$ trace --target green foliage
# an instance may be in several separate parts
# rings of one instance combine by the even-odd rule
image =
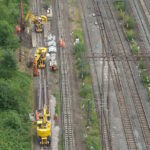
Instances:
[[[10,36],[12,36],[13,32],[11,25],[8,25],[10,24],[6,21],[2,20],[0,22],[0,44],[1,46],[6,45],[6,43],[9,39]]]
[[[125,12],[121,11],[119,11],[119,16],[120,20],[123,20],[125,17]]]
[[[74,40],[74,42],[76,38],[80,38],[79,39],[82,44],[83,42],[82,30],[80,29],[76,29],[73,34]]]
[[[21,120],[17,112],[13,111],[8,112],[10,111],[8,111],[6,115],[6,118],[4,122],[5,126],[13,129],[17,129],[21,127]]]
[[[125,18],[125,22],[124,23],[125,28],[129,29],[133,29],[134,27],[134,21],[130,16],[126,16]]]
[[[134,31],[132,30],[125,30],[126,38],[128,41],[133,41],[131,40],[135,39],[136,35]]]
[[[80,42],[74,46],[74,53],[76,60],[76,64],[77,72],[79,76],[79,78],[84,82],[84,86],[83,84],[81,84],[80,89],[80,95],[83,100],[83,102],[85,114],[84,114],[87,121],[88,102],[89,99],[90,101],[90,126],[89,130],[91,131],[87,131],[87,138],[85,138],[86,146],[88,150],[91,150],[91,146],[96,150],[101,150],[101,147],[99,133],[98,122],[97,115],[95,109],[94,101],[91,84],[91,80],[89,72],[89,67],[86,59],[84,56],[86,50],[84,46],[83,37],[82,31],[80,30],[75,30],[74,33],[74,40],[77,38],[81,39],[80,40]],[[83,73],[83,77],[82,75]]]
[[[15,108],[14,109],[18,106],[18,102],[17,101],[16,102],[14,98],[12,89],[10,88],[8,83],[4,80],[1,79],[0,82],[0,106],[1,110],[11,109]]]
[[[12,77],[15,73],[17,69],[17,63],[12,53],[12,52],[6,50],[6,51],[3,52],[1,57],[0,58],[0,72],[1,76],[0,77],[7,79]]]
[[[31,126],[29,120],[28,113],[30,109],[30,104],[29,100],[31,89],[31,78],[27,75],[18,71],[17,68],[17,63],[14,56],[14,52],[19,46],[18,39],[14,36],[15,26],[18,22],[19,14],[19,7],[20,0],[0,0],[0,8],[1,12],[0,19],[0,119],[1,117],[0,126],[0,150],[29,150],[31,146],[31,139],[29,130]],[[29,0],[24,0],[24,10],[27,11],[28,5]]]
[[[31,82],[31,78],[27,75],[23,73],[16,72],[16,73],[12,78],[8,80],[0,79],[0,116],[1,120],[0,125],[0,149],[2,149],[6,144],[7,149],[15,150],[17,149],[21,149],[26,150],[30,149],[30,140],[31,140],[29,131],[30,127],[29,119],[28,114],[30,108],[29,105],[30,104],[29,100],[30,92],[32,92],[33,91],[29,91]],[[21,136],[24,135],[24,137]]]
[[[0,46],[6,48],[6,47],[11,49],[13,50],[17,48],[19,46],[17,38],[13,35],[13,31],[12,27],[8,22],[4,20],[0,20]]]
[[[140,60],[139,63],[139,68],[143,70],[144,68],[145,70],[145,65],[143,60]]]
[[[125,9],[125,4],[123,0],[121,1],[117,1],[119,2],[115,1],[114,4],[115,8],[120,11],[124,11]]]
[[[135,42],[133,43],[131,43],[131,49],[134,54],[138,54],[139,50],[139,47],[137,43]]]
[[[149,79],[146,73],[147,72],[142,71],[141,74],[142,80],[145,85],[149,84]]]
[[[6,52],[3,52],[2,58],[0,62],[0,67],[3,68],[10,70],[15,70],[16,72],[17,68],[17,63],[12,53],[13,52],[8,51],[4,51]]]
[[[9,14],[7,10],[7,8],[4,4],[3,6],[0,2],[0,12],[1,12],[0,16],[0,20],[4,20],[5,17],[5,20],[8,20],[9,16]]]
[[[95,150],[102,150],[101,146],[97,143],[99,143],[99,136],[98,138],[99,134],[98,136],[97,131],[96,129],[95,132],[88,133],[93,136],[88,136],[86,139],[87,150],[91,150],[93,148]]]
[[[8,110],[10,111],[1,112],[0,115],[1,120],[0,125],[0,149],[3,150],[29,150],[30,148],[30,140],[31,138],[29,132],[30,127],[29,124],[29,120],[28,120],[25,122],[16,111]]]
[[[86,98],[88,97],[91,91],[91,87],[87,85],[85,85],[81,88],[80,95],[81,97]]]
[[[85,52],[85,48],[83,44],[84,43],[79,42],[78,44],[75,44],[74,49],[74,51],[76,58],[81,57],[83,52]]]

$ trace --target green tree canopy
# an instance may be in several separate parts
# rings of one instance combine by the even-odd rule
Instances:
[[[11,26],[9,25],[7,21],[1,20],[0,23],[0,44],[1,46],[5,46],[7,41],[11,36],[12,38],[13,31]]]
[[[10,88],[8,83],[4,80],[0,80],[0,106],[1,110],[12,109],[14,109],[18,107],[18,103],[19,102],[15,101],[15,95],[13,94],[13,90]]]

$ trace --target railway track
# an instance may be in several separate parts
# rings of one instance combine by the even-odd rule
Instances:
[[[117,45],[119,49],[124,56],[127,56],[125,49],[126,49],[126,46],[125,46],[119,31],[114,18],[114,15],[111,9],[110,5],[108,1],[102,1],[106,3],[105,4],[99,3],[95,1],[93,1],[93,3],[97,16],[98,23],[100,28],[100,34],[101,32],[103,38],[102,42],[104,45],[105,53],[106,55],[112,53],[113,55],[113,51],[115,48],[114,44],[113,46],[111,40],[109,36],[111,35],[111,39],[112,37],[117,41],[118,45]],[[123,94],[123,89],[119,74],[120,70],[119,71],[119,66],[116,61],[112,59],[110,59],[114,61],[108,61],[109,66],[112,78],[113,78],[113,82],[115,86],[116,91],[118,100],[118,104],[119,104],[122,121],[123,127],[124,125],[124,130],[129,149],[135,149],[139,148],[134,133],[133,128],[133,124],[130,117],[128,113],[130,112],[127,107],[127,106],[124,95]],[[127,73],[126,77],[127,76],[129,80],[128,85],[132,92],[133,103],[134,103],[136,109],[138,116],[141,128],[143,134],[145,134],[149,132],[148,128],[149,128],[147,120],[141,101],[136,85],[132,71],[130,62],[127,59],[122,65],[125,71],[126,69]],[[111,147],[108,143],[110,135],[108,136],[109,131],[105,132],[107,131],[104,129],[100,129],[104,131],[102,132],[107,136],[106,140],[104,137],[103,145],[106,145],[102,148],[107,149],[111,149]],[[106,18],[112,18],[113,22],[114,22],[110,30],[106,29],[108,25],[106,27]],[[102,16],[101,13],[102,11],[105,12],[107,16]],[[103,9],[106,9],[104,10],[100,10],[100,6],[98,5],[103,5]],[[100,103],[96,102],[96,106],[98,107]],[[87,32],[89,35],[88,26],[87,28]],[[101,117],[104,123],[103,117]],[[91,51],[91,56],[93,55]],[[146,127],[144,130],[142,128]],[[92,61],[94,62],[94,58]],[[108,122],[109,124],[109,120],[108,118]],[[95,56],[94,54],[93,59]],[[109,11],[106,10],[110,9],[109,10]],[[142,136],[145,137],[145,135]],[[110,24],[109,27],[111,26]],[[113,34],[112,31],[114,32]],[[118,31],[116,32],[113,31]],[[90,42],[90,37],[89,40]],[[106,39],[107,41],[104,40]],[[91,48],[92,50],[92,45]],[[114,70],[115,67],[115,72]]]
[[[150,2],[147,1],[149,0],[139,0],[140,3],[146,16],[148,20],[149,25],[150,23],[150,12],[149,7],[150,9]]]
[[[144,49],[143,52],[148,53],[146,52],[150,52],[150,47],[149,49],[150,43],[150,38],[149,40],[150,34],[149,26],[150,24],[150,13],[149,8],[148,10],[146,6],[147,4],[145,0],[137,0],[139,1],[132,0],[134,1],[130,2],[131,9],[134,10],[134,14],[136,14],[136,21],[139,27],[140,37],[143,42],[142,45]],[[139,9],[142,8],[144,13],[144,15],[142,14],[142,10],[140,13]],[[141,8],[140,6],[139,4],[141,4]]]
[[[68,51],[67,46],[67,44],[65,49],[64,49],[60,47],[59,49],[60,73],[60,88],[61,92],[62,108],[62,117],[63,143],[63,149],[66,150],[75,150],[75,144],[73,131],[72,112],[72,100],[71,87],[69,72],[69,57],[67,51]],[[64,29],[64,21],[63,17],[64,17],[63,11],[64,3],[61,1],[56,0],[55,3],[56,14],[58,21],[57,19],[58,28],[58,32],[57,30],[59,37],[61,37],[65,42],[66,38],[66,35]]]
[[[146,0],[139,0],[137,1],[130,1],[130,6],[132,9],[134,15],[136,19],[135,19],[138,26],[138,35],[140,38],[140,39],[139,43],[141,47],[140,51],[144,54],[150,53],[150,27],[149,29],[150,21],[150,12],[149,8],[150,6],[150,2],[149,2]],[[144,58],[146,66],[146,68],[150,68],[149,67],[149,58]],[[148,69],[147,70],[148,74],[150,74],[150,70]]]
[[[94,93],[95,103],[97,112],[99,119],[99,129],[102,135],[102,139],[101,137],[103,149],[107,150],[111,150],[112,149],[111,136],[110,130],[109,123],[107,120],[107,118],[104,106],[104,98],[108,98],[107,100],[109,101],[109,82],[105,83],[104,76],[104,72],[106,67],[105,66],[105,61],[103,58],[102,71],[102,75],[101,75],[103,79],[102,78],[102,83],[100,83],[99,78],[99,76],[96,65],[94,58],[91,60],[90,61],[91,69],[93,77],[96,81],[97,84],[93,87],[95,92]],[[91,56],[93,53],[93,51],[91,41],[90,34],[88,28],[87,22],[84,12],[83,14],[85,21],[87,34],[90,46],[91,52]],[[107,86],[108,86],[107,93],[107,97],[104,93],[104,87]],[[83,10],[83,4],[82,0],[80,2]],[[109,104],[107,110],[109,111]],[[108,71],[107,74],[108,76]],[[110,76],[109,77],[110,79]]]
[[[130,88],[133,102],[137,113],[140,125],[143,135],[144,141],[145,139],[145,144],[148,150],[148,148],[150,138],[150,134],[149,125],[143,107],[140,96],[137,89],[136,83],[134,78],[133,71],[131,67],[131,62],[130,62],[127,60],[122,63],[124,68],[126,72],[126,75],[128,79],[128,84]],[[106,11],[109,7],[109,11],[108,14],[110,15],[111,13],[111,16],[110,16],[108,16],[113,18],[114,22],[112,29],[114,30],[114,29],[118,32],[114,32],[114,36],[117,41],[119,49],[119,52],[123,53],[126,57],[128,52],[129,53],[129,51],[127,52],[126,50],[128,50],[126,44],[125,46],[124,40],[120,34],[120,31],[118,26],[114,17],[114,13],[110,5],[109,1],[104,1],[104,6]],[[127,132],[125,132],[127,139],[127,142],[130,138],[129,136],[127,137],[128,129]],[[119,42],[120,40],[120,44]],[[129,147],[130,149],[130,146]]]
[[[116,93],[119,106],[120,110],[120,111],[122,122],[124,129],[125,135],[127,140],[128,148],[131,149],[136,149],[136,143],[134,138],[132,124],[128,114],[128,110],[125,102],[123,93],[119,76],[119,71],[116,63],[114,59],[113,62],[108,62],[108,63],[112,77],[115,88]],[[99,26],[103,25],[103,30],[100,30],[101,36],[103,37],[102,42],[104,45],[104,47],[106,55],[106,57],[108,53],[113,53],[111,50],[111,52],[107,49],[113,50],[113,47],[109,45],[109,41],[111,43],[110,39],[108,39],[109,34],[110,35],[110,31],[108,34],[107,28],[106,30],[105,27],[104,21],[102,15],[101,17],[97,17],[97,19]],[[94,8],[96,12],[96,13],[101,14],[102,10],[100,9],[99,4],[94,1],[93,2]],[[107,43],[104,39],[104,38],[107,39]],[[108,13],[105,17],[109,17],[111,16],[106,16],[108,15]],[[105,8],[106,11],[108,8],[108,6],[107,5],[107,9]],[[114,69],[111,69],[112,68]],[[116,71],[113,71],[114,70]]]
[[[38,78],[34,80],[39,80],[39,84],[38,87],[34,86],[36,87],[34,88],[38,88],[38,96],[37,95],[36,98],[37,107],[36,109],[42,110],[45,104],[47,107],[49,111],[49,91],[48,86],[49,82],[48,75],[48,65],[46,62],[46,67],[45,69],[41,69],[40,72],[39,78]],[[40,15],[44,14],[44,11],[42,7],[43,1],[39,0],[34,0],[32,3],[32,10],[35,15]],[[40,47],[44,47],[45,46],[44,41],[44,33],[35,33],[36,35],[35,34],[36,42],[36,48]],[[50,150],[51,148],[51,146],[41,146],[39,145],[39,146],[35,144],[35,149],[46,150]],[[38,101],[37,98],[37,96],[38,97]],[[35,32],[34,30],[33,32]],[[38,144],[40,143],[36,143]]]

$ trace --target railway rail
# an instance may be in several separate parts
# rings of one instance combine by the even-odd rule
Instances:
[[[72,98],[70,82],[69,77],[70,79],[69,72],[69,67],[68,56],[69,58],[67,51],[68,51],[67,46],[67,44],[65,49],[59,47],[59,58],[61,63],[60,64],[60,88],[61,92],[62,108],[62,117],[63,143],[63,149],[66,150],[75,150],[75,141],[73,131],[72,112]],[[58,32],[57,30],[59,37],[61,37],[65,42],[66,38],[66,35],[64,29],[64,21],[63,12],[64,2],[56,0],[55,3],[56,14],[58,21],[57,19],[58,28]]]
[[[134,104],[136,109],[137,115],[138,113],[139,120],[143,135],[145,141],[145,145],[147,149],[150,149],[150,128],[148,120],[146,116],[146,114],[143,107],[142,100],[140,97],[140,96],[138,92],[134,77],[131,67],[131,62],[130,64],[128,60],[127,62],[128,64],[127,63],[126,67],[128,66],[129,69],[125,69],[130,71],[126,72],[131,75],[128,75],[128,76],[133,78],[129,78],[130,86],[131,89],[133,94],[132,93]],[[133,4],[134,4],[132,8],[133,9],[137,12],[137,17],[138,17],[144,32],[146,41],[144,41],[145,43],[146,44],[150,45],[149,37],[146,32],[149,30],[146,27],[146,25],[143,21],[144,18],[142,16],[139,12],[138,5],[138,1],[133,0]],[[140,0],[141,3],[144,2],[146,6],[148,2],[145,0]],[[148,50],[149,45],[148,47],[146,47],[147,52]],[[147,14],[146,10],[144,10],[145,12],[145,14]],[[149,9],[148,12],[149,14]],[[124,51],[125,53],[125,50]]]
[[[144,52],[150,52],[150,47],[149,49],[150,44],[150,40],[149,38],[150,34],[149,25],[146,24],[150,24],[150,11],[147,9],[146,4],[148,4],[144,2],[147,2],[143,0],[139,0],[137,1],[133,0],[132,2],[129,2],[132,10],[134,10],[134,13],[136,13],[136,21],[139,27],[140,37],[143,42],[142,45],[144,49]],[[139,10],[140,8],[142,8],[145,15],[145,17]],[[146,22],[145,18],[146,20],[146,17],[148,22]],[[139,4],[141,4],[141,7],[140,6]]]
[[[46,61],[46,68],[40,70],[40,74],[38,79],[38,77],[34,80],[39,80],[38,93],[34,93],[39,95],[36,95],[36,99],[37,107],[36,109],[42,110],[45,104],[47,106],[47,110],[49,110],[49,91],[48,87],[49,83],[48,74],[49,76],[48,71],[48,65]],[[45,12],[44,11],[42,7],[42,5],[43,1],[39,0],[35,0],[33,1],[32,2],[32,12],[36,15],[41,15]],[[45,46],[44,43],[44,33],[35,33],[36,43],[36,48],[40,47],[44,47]],[[50,150],[51,148],[51,146],[40,146],[36,148],[39,148],[37,149],[44,150]],[[33,32],[35,32],[34,30]]]
[[[141,98],[138,92],[132,69],[131,64],[132,63],[127,60],[123,62],[122,65],[123,66],[125,71],[126,71],[126,75],[128,79],[128,83],[129,87],[132,92],[131,93],[133,102],[137,113],[141,128],[143,135],[143,137],[145,141],[145,145],[147,145],[147,149],[149,148],[149,144],[150,134],[149,126],[141,100]],[[114,16],[114,12],[113,11],[111,6],[110,8],[110,3],[108,0],[104,0],[106,1],[103,1],[103,5],[106,11],[107,11],[106,13],[108,16],[113,18],[113,25],[111,25],[112,31],[113,36],[117,42],[118,43],[119,53],[123,53],[126,57],[128,52],[129,53],[130,52],[125,50],[128,50],[127,45],[125,45],[123,37],[120,35],[120,31]],[[124,129],[126,137],[129,147],[129,149],[132,149],[134,147],[135,150],[136,148],[136,144],[133,134],[132,127],[130,128],[130,132],[132,135],[132,136],[128,134],[129,132],[128,125],[125,127],[124,125]],[[120,107],[120,111],[121,111],[125,109]],[[99,8],[100,8],[100,4],[97,4]],[[107,33],[107,38],[109,34]],[[117,100],[119,100],[118,102],[119,104],[120,99]],[[133,137],[133,138],[131,141],[131,137]],[[111,48],[115,51],[115,49]],[[117,47],[116,48],[117,50]]]
[[[126,76],[128,77],[129,81],[128,80],[128,85],[132,92],[131,93],[133,101],[138,117],[143,135],[143,138],[145,138],[145,141],[146,149],[148,149],[149,142],[146,140],[149,140],[149,127],[145,113],[142,105],[140,96],[137,89],[134,77],[132,68],[130,63],[127,59],[127,54],[130,53],[126,51],[126,49],[128,45],[127,44],[125,45],[122,38],[118,29],[119,28],[114,17],[114,14],[110,6],[110,5],[109,1],[105,0],[106,1],[102,0],[101,3],[97,2],[98,1],[93,1],[94,8],[95,10],[95,14],[99,14],[95,17],[97,17],[98,24],[100,29],[101,36],[103,37],[102,41],[103,45],[104,43],[105,55],[112,53],[112,57],[113,56],[113,52],[115,52],[115,47],[117,51],[117,49],[113,44],[112,46],[111,38],[113,38],[117,41],[118,47],[121,53],[126,57],[126,61],[121,63],[123,64],[121,65],[126,71]],[[128,113],[130,112],[127,107],[127,106],[124,95],[123,94],[123,89],[119,73],[120,72],[118,63],[112,58],[110,58],[110,62],[108,57],[107,59],[109,68],[110,68],[111,75],[113,79],[113,83],[114,83],[117,95],[122,121],[122,123],[124,127],[124,131],[129,149],[138,149],[137,145],[137,140],[135,137],[133,129],[133,123],[130,118]],[[111,138],[111,134],[109,130],[101,129],[102,131],[102,138],[105,134],[107,138],[102,141],[104,146],[103,148],[106,149],[110,149],[113,147],[112,146],[108,144],[109,138]],[[111,27],[110,27],[111,25],[106,24],[106,18],[112,18],[113,22]],[[103,122],[107,122],[107,121],[104,120],[108,120],[109,125],[109,119],[104,119],[102,116],[102,112],[101,112],[102,108],[100,106],[99,110],[99,114],[101,114],[101,118]],[[94,63],[95,59],[94,60],[95,56],[92,51],[92,45],[91,48],[91,53],[90,55],[92,59],[92,63]],[[106,16],[102,16],[101,11],[102,13],[101,7],[103,7],[103,13],[104,11]],[[96,107],[99,107],[100,102],[96,102]],[[87,31],[89,39],[89,41],[91,40],[89,36],[88,26]],[[108,26],[112,29],[108,31]],[[99,96],[103,93],[99,92]],[[106,125],[108,128],[109,129],[108,125]],[[81,3],[82,5],[82,0]],[[95,79],[97,78],[96,76]]]
[[[136,149],[136,143],[134,138],[132,125],[131,121],[129,117],[128,110],[125,102],[123,93],[119,76],[119,72],[118,67],[114,59],[111,63],[111,61],[109,62],[108,63],[112,77],[115,88],[116,93],[119,106],[120,110],[120,111],[122,122],[124,129],[125,135],[127,140],[128,148],[131,149]],[[109,34],[106,28],[105,30],[105,25],[104,20],[102,16],[100,18],[100,16],[96,18],[100,27],[103,23],[103,30],[100,30],[101,35],[104,39],[104,36],[107,40],[107,42],[103,39],[102,39],[104,46],[103,48],[105,49],[106,57],[108,52],[109,53],[110,52],[109,49],[111,50],[111,53],[114,53],[112,52],[113,48],[112,45],[109,45],[110,39],[108,39]],[[98,3],[94,1],[94,6],[96,13],[101,14],[101,10]],[[106,7],[108,8],[104,10],[106,10],[110,7],[109,6],[105,4],[106,5],[102,7]],[[106,15],[105,17],[109,17],[111,16],[106,16],[108,15],[106,11]],[[110,68],[114,68],[115,71],[114,71]]]
[[[99,80],[99,76],[96,65],[94,58],[91,60],[90,61],[90,65],[95,67],[91,67],[92,75],[95,77],[93,77],[96,81],[97,85],[93,85],[95,86],[93,87],[95,92],[94,93],[96,109],[98,114],[99,120],[99,129],[102,135],[102,143],[103,149],[107,150],[111,150],[112,149],[111,136],[109,125],[109,122],[107,120],[106,113],[104,109],[104,91],[104,83],[105,85],[104,78],[105,63],[105,59],[103,59],[102,72],[102,86]],[[90,34],[88,28],[87,22],[84,12],[83,14],[85,21],[87,34],[90,45],[91,52],[90,52],[92,56],[93,53],[91,41]],[[109,102],[109,88],[107,90],[107,94],[108,100]],[[80,2],[83,10],[83,4],[82,0]],[[109,82],[105,84],[109,87]],[[109,107],[108,110],[109,112]]]
[[[150,10],[147,8],[150,6],[150,2],[149,2],[146,0],[132,0],[134,1],[129,1],[130,5],[130,6],[135,17],[135,20],[138,26],[138,36],[140,37],[140,41],[139,41],[141,48],[141,52],[146,54],[146,53],[150,53],[150,31],[149,27],[150,23]],[[146,63],[146,67],[149,68],[149,60],[148,58],[144,58],[144,59]],[[149,69],[148,68],[148,73],[150,73]]]

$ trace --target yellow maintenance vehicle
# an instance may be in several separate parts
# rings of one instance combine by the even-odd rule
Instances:
[[[47,24],[47,17],[44,15],[36,16],[32,14],[29,12],[28,12],[25,18],[26,21],[29,21],[31,18],[31,22],[34,23],[35,29],[36,32],[39,33],[43,32],[43,26],[46,22]]]
[[[33,64],[33,75],[36,76],[38,75],[38,69],[42,69],[46,67],[46,63],[45,62],[46,58],[46,54],[48,51],[48,49],[44,47],[40,47],[38,48],[37,48],[34,55]]]
[[[51,142],[51,123],[50,114],[47,110],[47,108],[45,105],[42,112],[38,111],[35,112],[36,124],[37,137],[38,137],[40,145],[49,145]]]

